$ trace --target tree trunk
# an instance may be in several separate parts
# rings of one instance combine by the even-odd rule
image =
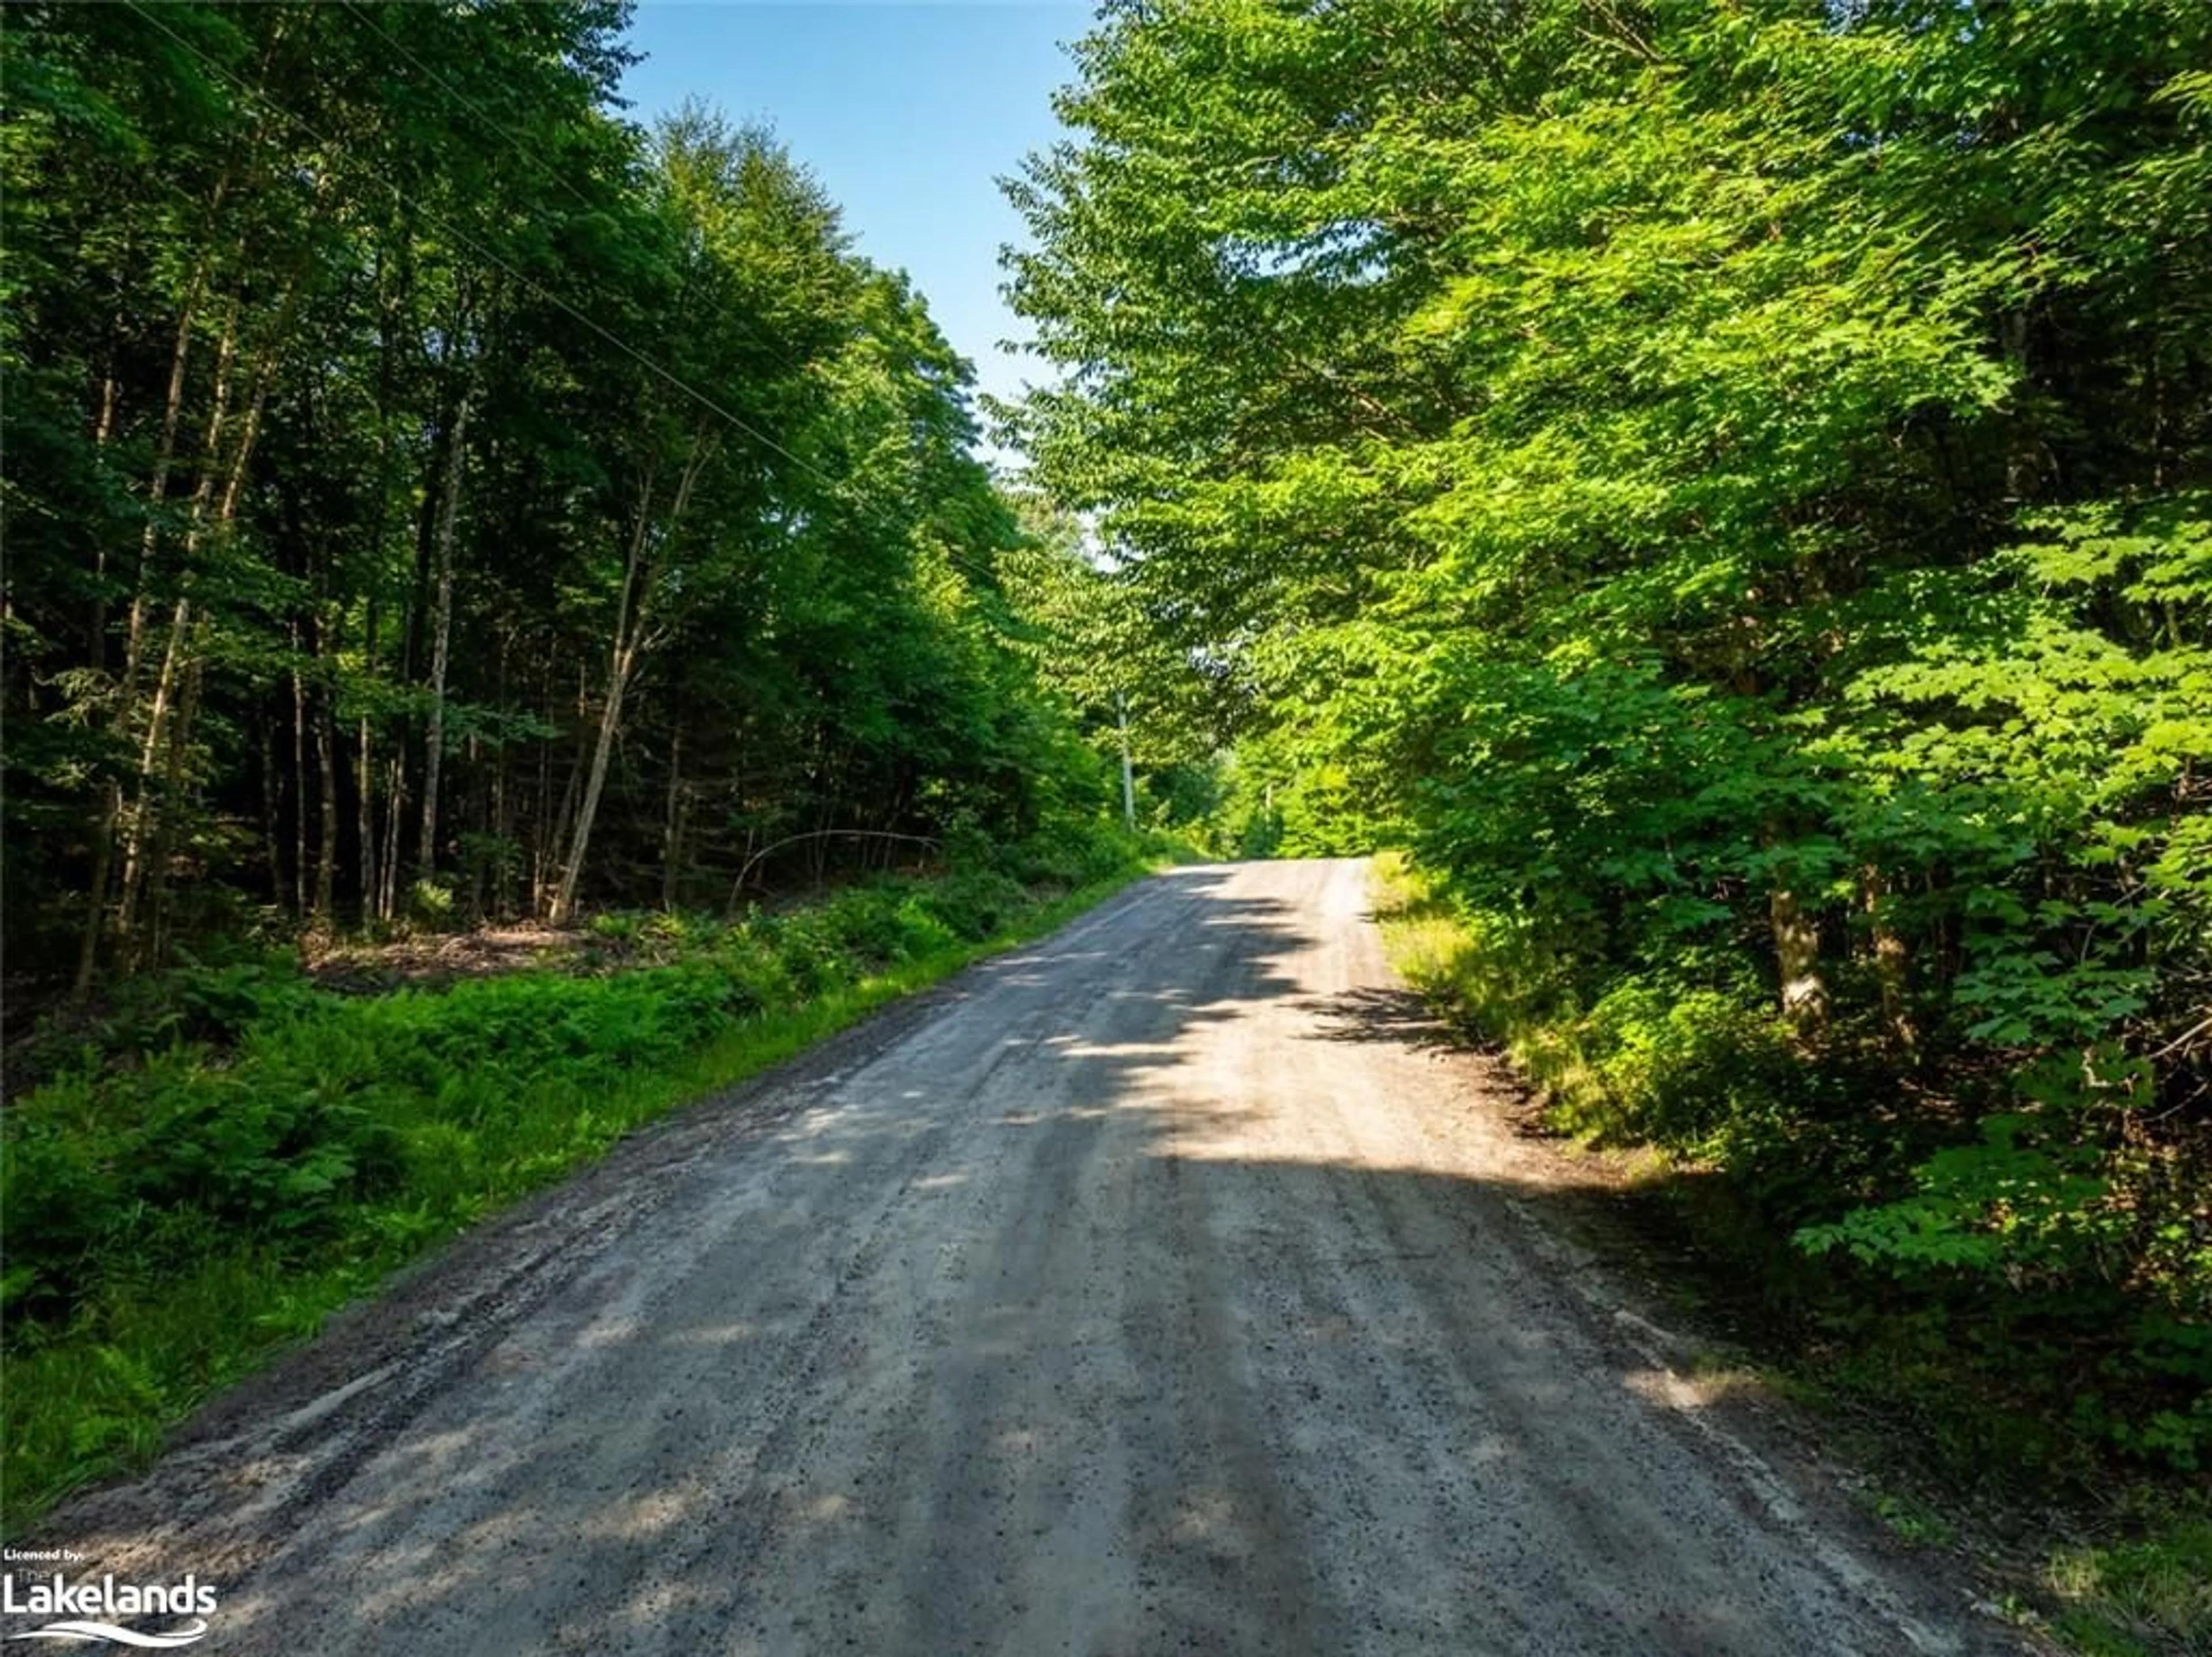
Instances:
[[[108,547],[103,537],[95,548],[94,590],[88,618],[87,661],[96,675],[105,672],[107,644],[108,606],[106,588],[108,573]],[[107,464],[106,452],[113,434],[118,401],[119,384],[115,368],[116,347],[112,339],[122,332],[123,320],[118,313],[111,324],[111,342],[101,385],[100,403],[93,433],[94,449],[103,467]]]
[[[287,883],[284,866],[280,772],[277,766],[276,732],[276,718],[272,715],[257,720],[260,741],[261,801],[264,818],[264,854],[268,863],[270,891],[272,901],[281,901]]]
[[[552,739],[548,735],[538,741],[535,798],[532,817],[530,913],[534,917],[542,916],[546,907],[553,867],[551,770]],[[554,726],[550,672],[545,679],[544,698],[549,728]]]
[[[318,929],[328,931],[333,924],[337,864],[338,861],[338,795],[336,752],[335,710],[327,664],[331,652],[324,618],[318,615],[315,624],[315,649],[318,661],[325,664],[321,679],[323,691],[314,722],[319,801],[319,842],[310,916]]]
[[[307,740],[308,699],[303,674],[295,667],[290,675],[293,706],[292,743],[294,819],[293,829],[293,863],[294,913],[303,917],[309,911],[308,835],[306,758]],[[303,645],[296,622],[291,630],[295,660]]]
[[[688,801],[686,789],[681,779],[683,726],[680,714],[673,728],[669,759],[669,774],[664,832],[661,906],[665,911],[674,912],[680,895],[679,870]]]
[[[356,765],[357,819],[360,919],[363,924],[375,917],[380,880],[375,832],[374,787],[376,772],[370,721],[365,713],[358,719]]]
[[[1909,984],[1909,949],[1905,937],[1887,921],[1884,905],[1889,892],[1888,883],[1880,869],[1869,865],[1861,871],[1861,892],[1870,933],[1873,970],[1880,994],[1884,1020],[1891,1035],[1899,1046],[1908,1050],[1917,1045],[1917,1033],[1913,1023],[1907,998]]]
[[[455,534],[464,466],[465,432],[470,413],[470,392],[465,384],[460,393],[448,440],[447,464],[434,535],[436,572],[430,676],[431,698],[425,745],[425,766],[420,832],[419,874],[428,883],[436,873],[438,821],[445,728],[446,692],[453,600]]]
[[[139,758],[137,795],[125,826],[123,868],[116,923],[118,950],[130,952],[151,840],[149,814],[154,809],[154,794],[175,695],[185,634],[195,621],[190,597],[179,597],[174,609],[161,668],[156,680]]]
[[[162,679],[141,758],[139,797],[129,819],[118,926],[118,947],[131,950],[137,909],[147,881],[152,882],[156,947],[165,907],[167,856],[204,674],[196,641],[208,631],[205,606],[194,610],[190,595],[198,557],[211,530],[218,534],[234,524],[264,411],[305,272],[304,253],[285,279],[265,340],[250,377],[251,388],[227,466],[222,460],[241,333],[245,279],[233,286],[219,344],[208,423],[200,443],[200,477],[193,493],[185,537],[177,605],[164,655]],[[190,344],[192,315],[203,294],[210,262],[204,258],[194,276],[173,359],[171,385],[156,471],[155,500],[165,499]],[[234,167],[227,165],[209,201],[210,230],[229,188]],[[263,117],[247,138],[249,190],[268,120]],[[286,27],[281,22],[272,32],[260,66],[264,82]],[[158,539],[158,519],[150,515],[142,542],[142,559],[149,562]],[[143,615],[135,605],[128,652],[136,663]],[[166,746],[162,789],[157,795],[150,787],[154,760]],[[167,711],[180,672],[185,683],[173,716]],[[248,244],[242,236],[236,247],[242,271]],[[315,186],[319,201],[329,187],[325,177]],[[219,502],[214,496],[217,475],[224,478]]]
[[[576,736],[574,752],[568,769],[559,805],[550,819],[545,885],[538,895],[538,911],[549,919],[555,909],[561,874],[566,868],[582,784],[590,759],[592,725],[589,717],[588,681],[584,668],[579,665],[575,703]]]
[[[218,498],[210,510],[214,473],[204,473],[195,492],[185,543],[185,582],[210,534],[222,535],[234,526],[269,393],[275,378],[279,348],[286,335],[298,287],[295,281],[287,284],[267,345],[254,369],[252,387]],[[204,677],[204,662],[195,641],[209,631],[205,606],[201,606],[186,637],[185,689],[167,737],[168,752],[164,767],[164,785],[149,835],[150,854],[137,868],[137,877],[154,882],[157,922],[165,907],[167,869],[173,834],[175,806],[181,798],[186,755],[193,736]],[[229,364],[227,359],[218,376],[216,409],[205,448],[210,462],[220,454],[219,440],[228,390]],[[132,897],[132,869],[126,864],[125,899]],[[173,630],[170,650],[177,649],[179,634]]]
[[[204,296],[210,260],[204,257],[198,266],[180,314],[165,400],[162,423],[149,481],[146,523],[141,535],[140,567],[126,633],[125,673],[122,702],[126,713],[143,660],[144,629],[147,618],[147,580],[159,542],[161,509],[165,503],[175,459],[188,367],[200,302]],[[225,322],[219,356],[225,362],[234,346],[238,306],[235,295]],[[219,206],[223,186],[219,182],[215,204]]]
[[[140,747],[136,789],[129,810],[121,813],[122,869],[115,929],[118,950],[131,948],[156,808],[155,779],[161,770],[186,635],[194,620],[188,561],[179,588]],[[203,514],[213,487],[216,460],[226,422],[236,354],[240,296],[234,291],[224,319],[208,426],[203,440],[203,474],[192,502],[195,519]],[[126,683],[132,690],[144,649],[146,581],[158,544],[158,514],[150,511],[141,545],[142,575],[126,639]],[[150,503],[156,509],[165,497],[174,457],[174,429],[188,341],[181,337],[172,374],[172,405],[165,420],[164,443],[156,462]],[[187,552],[197,541],[197,534],[187,532]]]
[[[79,941],[79,954],[71,989],[71,1000],[82,1001],[89,993],[98,964],[99,942],[102,934],[108,882],[120,801],[120,786],[110,785],[94,844],[93,863],[89,877],[86,920]]]
[[[160,539],[161,518],[174,466],[191,355],[213,265],[212,254],[201,254],[179,307],[161,420],[147,491],[145,523],[140,537],[139,564],[127,618],[124,669],[115,698],[114,727],[118,735],[126,735],[135,717],[152,595],[148,586]],[[109,783],[95,836],[85,925],[72,991],[74,1000],[87,995],[97,970],[100,941],[106,929],[108,889],[118,849],[118,833],[126,827],[125,787],[120,778]],[[210,239],[233,182],[234,165],[227,163],[210,192],[206,210]],[[234,344],[235,299],[223,333],[225,351]]]
[[[101,814],[94,833],[85,917],[70,998],[81,1002],[88,993],[97,966],[116,832],[122,805],[120,781],[111,781],[105,789]],[[155,472],[161,488],[166,490],[166,469],[173,445],[176,417],[182,396],[184,370],[189,350],[196,295],[188,299],[179,325],[178,344],[174,350],[162,438],[155,454]],[[108,624],[105,596],[96,596],[91,623],[90,655],[94,669],[104,668]],[[112,433],[116,383],[112,373],[105,383],[96,443],[104,449]],[[135,660],[127,663],[124,683],[116,699],[112,717],[120,729],[135,692]],[[145,537],[152,533],[151,519],[142,536],[141,564],[132,596],[133,618],[143,613],[146,569]],[[103,547],[99,573],[106,575],[106,554]]]
[[[648,645],[650,620],[653,472],[647,470],[626,557],[601,716],[589,773],[551,916],[556,924],[565,924],[573,917],[576,893],[608,767],[620,728],[622,704],[635,666]],[[663,542],[674,541],[708,450],[704,435],[695,432],[662,532]]]
[[[618,646],[612,655],[596,740],[571,844],[549,919],[556,925],[565,925],[573,918],[576,891],[615,741],[619,733],[623,700],[637,658],[635,647]]]
[[[1787,887],[1777,886],[1769,895],[1769,916],[1779,971],[1780,1002],[1783,1013],[1800,1035],[1809,1036],[1817,1033],[1825,1022],[1829,995],[1820,968],[1818,919],[1805,912],[1796,892]]]
[[[186,777],[186,758],[205,680],[203,654],[196,643],[191,649],[164,769],[163,807],[155,821],[148,870],[149,891],[148,944],[136,959],[140,966],[160,960],[165,954],[168,923],[169,868],[177,814],[176,803],[183,798]],[[204,612],[194,625],[196,633],[205,632]]]
[[[389,922],[395,917],[398,910],[397,885],[401,860],[405,800],[404,749],[395,745],[386,764],[386,807],[384,844],[380,856],[380,885],[378,894],[376,912],[379,919]]]
[[[498,860],[494,870],[494,911],[503,919],[508,914],[512,899],[512,870],[508,862],[513,848],[510,771],[513,758],[512,744],[503,741],[496,747],[490,783],[489,826]],[[504,627],[500,631],[497,672],[497,698],[499,706],[507,706],[509,635]]]

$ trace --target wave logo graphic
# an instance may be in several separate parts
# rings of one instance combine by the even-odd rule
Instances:
[[[7,1636],[10,1640],[96,1640],[143,1649],[169,1649],[191,1645],[204,1638],[210,1629],[205,1619],[196,1619],[186,1627],[167,1633],[149,1634],[94,1620],[73,1620],[58,1622]]]

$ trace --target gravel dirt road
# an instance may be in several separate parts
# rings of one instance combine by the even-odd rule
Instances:
[[[42,1528],[100,1569],[217,1584],[207,1653],[1077,1654],[1895,1654],[2011,1650],[1946,1563],[1903,1557],[1859,1520],[1789,1429],[1677,1376],[1668,1338],[1547,1215],[1574,1165],[1510,1128],[1491,1068],[1430,1042],[1383,965],[1361,862],[1305,862],[1184,869],[1147,881],[1046,942],[986,964],[749,1087],[637,1136],[599,1169],[489,1226],[200,1419],[145,1481],[85,1496]]]

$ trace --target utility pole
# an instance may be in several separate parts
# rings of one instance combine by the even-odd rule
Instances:
[[[1134,807],[1133,768],[1129,744],[1125,693],[1116,692],[1117,719],[1120,745],[1121,784],[1126,827],[1133,834],[1136,829]]]

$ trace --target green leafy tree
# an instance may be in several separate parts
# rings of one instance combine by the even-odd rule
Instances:
[[[2212,18],[2154,0],[2095,6],[1891,3],[1173,3],[1106,7],[1059,107],[1073,132],[1011,186],[1036,245],[1012,259],[1012,295],[1064,378],[1022,411],[1042,484],[1131,553],[1138,581],[1257,698],[1243,763],[1288,793],[1293,850],[1408,840],[1517,983],[1492,999],[1578,1051],[1617,1124],[1762,1170],[1783,1227],[1913,1187],[1912,1161],[1960,1139],[1996,1174],[1921,1181],[1911,1226],[1866,1225],[1855,1242],[1938,1272],[2019,1266],[2053,1236],[2102,1240],[2033,1257],[2070,1294],[2203,1310],[2205,1213],[2185,1191],[2208,1164],[2206,815],[2208,581],[2207,57]],[[2033,1164],[2081,1228],[2014,1226],[2014,1182]],[[1927,1101],[1905,1120],[1825,1077]],[[2034,1130],[1977,1138],[2029,1096]],[[1934,1212],[1960,1247],[1912,1251]]]

